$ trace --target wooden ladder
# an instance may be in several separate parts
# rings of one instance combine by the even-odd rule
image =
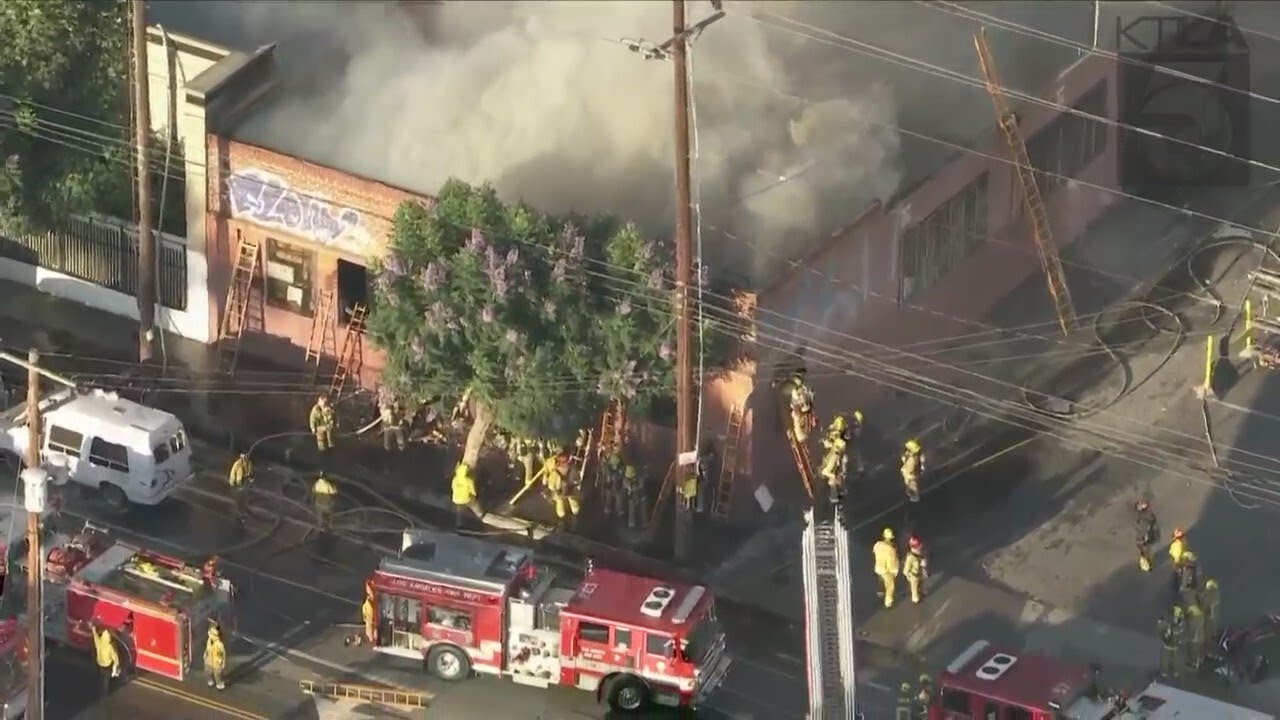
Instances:
[[[238,245],[236,259],[227,293],[219,338],[219,369],[229,375],[234,375],[246,322],[247,313],[253,294],[253,283],[260,267],[260,245],[255,239],[241,239]]]
[[[621,449],[625,439],[625,430],[626,418],[625,407],[620,400],[614,400],[609,404],[601,418],[600,428],[594,456],[597,462],[593,476],[593,485],[598,486],[607,460],[615,448]]]
[[[731,409],[725,439],[724,451],[721,462],[721,471],[713,501],[712,510],[714,517],[727,520],[732,496],[733,482],[736,474],[737,460],[744,418],[742,405],[734,405]]]
[[[788,431],[787,438],[792,451],[793,457],[807,493],[810,500],[814,500],[814,485],[811,459],[807,447],[802,444]]]
[[[341,351],[337,358],[337,363],[330,387],[329,394],[336,399],[340,397],[354,365],[360,361],[367,308],[363,303],[357,303],[353,307],[347,326]]]
[[[427,693],[399,689],[395,688],[319,681],[303,680],[298,683],[301,691],[308,694],[337,699],[354,700],[386,705],[391,705],[409,708],[421,708],[428,707],[433,696]]]
[[[311,382],[314,383],[319,373],[323,355],[336,356],[334,325],[334,291],[327,287],[320,290],[316,305],[305,355],[305,363],[312,365]]]
[[[575,444],[574,453],[570,459],[570,467],[577,469],[578,490],[582,493],[587,471],[586,463],[592,457],[593,441],[595,438],[595,434],[593,430],[587,429],[586,442],[580,449]]]
[[[1076,324],[1076,316],[1056,244],[1053,239],[1048,217],[1025,142],[1018,127],[1018,118],[1008,107],[983,28],[974,38],[986,87],[994,106],[999,126],[1016,169],[1016,175],[1040,260],[1061,329],[1066,336]]]

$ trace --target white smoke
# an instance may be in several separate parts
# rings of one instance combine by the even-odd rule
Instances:
[[[266,0],[194,2],[153,2],[152,17],[174,29],[236,48],[278,42],[283,96],[249,119],[236,136],[325,164],[429,194],[451,175],[472,182],[492,181],[507,199],[521,198],[548,211],[614,212],[665,235],[672,216],[673,119],[671,62],[644,59],[617,41],[625,37],[661,42],[671,35],[671,5],[664,2],[271,2]],[[783,257],[792,257],[861,213],[872,200],[889,198],[908,176],[937,163],[938,149],[903,146],[895,123],[972,144],[972,135],[992,123],[983,92],[861,57],[829,44],[771,29],[744,17],[751,11],[777,13],[974,74],[971,25],[913,3],[725,3],[730,15],[709,27],[693,45],[700,155],[697,170],[710,265],[765,280],[778,272]],[[1038,66],[1060,69],[1063,55],[1037,41],[1015,38],[994,41],[1012,84],[1018,84]],[[1079,3],[970,3],[1062,34],[1068,5],[1079,30],[1090,23]],[[710,3],[688,3],[690,23],[711,14]],[[1012,48],[1029,61],[1019,62],[1001,48]]]

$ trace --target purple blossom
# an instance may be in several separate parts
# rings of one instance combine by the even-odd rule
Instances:
[[[488,323],[494,322],[495,314],[492,307],[486,306],[481,313],[481,318],[483,322]]]
[[[411,356],[415,361],[421,361],[425,355],[425,349],[422,340],[418,337],[414,337],[410,344]]]
[[[384,265],[384,270],[393,280],[403,277],[407,272],[407,265],[402,255],[394,250],[388,252]]]
[[[486,272],[496,295],[500,300],[506,296],[509,286],[506,274],[507,265],[500,259],[493,247],[489,247],[486,252]]]
[[[473,228],[470,238],[466,245],[466,250],[478,255],[484,253],[488,246],[484,233],[479,228]]]
[[[423,271],[421,277],[422,289],[429,293],[434,292],[443,282],[445,278],[445,271],[442,266],[434,262],[430,262]]]
[[[517,345],[521,343],[521,333],[512,328],[506,332],[504,337],[507,342],[513,345]]]
[[[543,306],[543,312],[549,319],[553,319],[555,317],[556,309],[556,304],[551,300],[549,299],[544,301]]]
[[[556,261],[551,273],[551,279],[556,282],[559,282],[563,280],[567,272],[567,263],[562,259]]]
[[[510,267],[515,265],[519,259],[519,253],[517,248],[513,247],[506,254],[505,261],[507,266]]]
[[[585,239],[572,224],[566,224],[563,229],[562,238],[566,249],[570,258],[574,260],[578,260],[582,258],[584,254],[585,244]]]
[[[649,274],[647,283],[649,288],[654,290],[661,289],[663,285],[663,277],[661,269],[654,269]]]
[[[424,322],[430,327],[435,327],[446,326],[449,319],[447,316],[447,311],[445,307],[441,302],[437,301],[430,306],[424,314]]]
[[[654,256],[654,244],[650,241],[644,241],[639,248],[639,258],[643,261],[648,261]]]
[[[626,316],[630,314],[632,310],[632,306],[629,298],[624,298],[621,303],[618,304],[617,309],[618,314],[622,316]]]
[[[672,350],[668,342],[663,342],[658,349],[658,354],[661,359],[668,360],[672,357]]]

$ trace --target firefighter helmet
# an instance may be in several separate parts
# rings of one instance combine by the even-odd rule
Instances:
[[[1181,618],[1183,615],[1183,609],[1179,606],[1175,605],[1172,609],[1174,618]]]
[[[1144,499],[1140,499],[1136,501],[1135,506],[1136,510],[1140,512],[1146,511],[1149,507],[1148,501]]]
[[[921,446],[918,439],[913,438],[906,441],[904,446],[907,451],[913,453],[920,452]]]
[[[1197,557],[1195,553],[1189,550],[1188,550],[1183,553],[1181,560],[1182,564],[1197,563]]]
[[[912,535],[909,539],[908,543],[910,550],[919,550],[923,548],[923,544],[919,537]]]
[[[1210,579],[1205,582],[1205,590],[1210,591],[1214,591],[1218,590],[1218,582],[1214,579]]]
[[[883,539],[887,541],[891,541],[895,539],[894,531],[890,528],[884,528],[882,535]]]
[[[832,422],[832,430],[836,432],[842,432],[846,429],[848,424],[845,415],[837,415]]]
[[[853,419],[856,424],[862,424],[864,420],[864,416],[861,410],[855,410],[852,415]]]
[[[1173,540],[1181,540],[1185,539],[1185,531],[1181,528],[1176,528],[1173,533]]]

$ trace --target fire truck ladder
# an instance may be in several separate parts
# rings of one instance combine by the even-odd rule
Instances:
[[[724,451],[721,463],[721,470],[712,506],[713,515],[723,520],[728,518],[730,502],[732,497],[733,482],[735,477],[743,423],[743,407],[735,404],[731,409],[726,433]]]
[[[831,720],[856,717],[856,698],[854,613],[848,533],[841,515],[826,502],[806,511],[806,527],[802,537],[806,623],[807,672],[810,720]]]
[[[353,700],[409,708],[424,708],[429,706],[432,696],[427,693],[383,687],[307,680],[301,680],[299,686],[301,691],[308,694],[342,700]]]
[[[367,312],[366,306],[360,302],[353,306],[344,337],[341,351],[338,356],[334,375],[329,390],[329,394],[336,399],[340,397],[350,374],[352,366],[359,361],[362,348],[362,340]]]
[[[237,258],[229,284],[222,321],[222,326],[219,338],[219,368],[229,375],[234,375],[237,363],[243,333],[245,329],[248,309],[254,293],[253,283],[260,264],[260,247],[258,241],[251,239],[243,239],[238,243]]]
[[[1068,335],[1076,323],[1075,313],[1056,244],[1053,239],[1048,218],[1040,192],[1034,168],[1029,158],[1025,142],[1019,130],[1017,116],[1009,110],[985,33],[983,28],[974,38],[987,90],[992,99],[1000,129],[1016,169],[1016,174],[1036,246],[1059,323],[1064,335]]]
[[[334,291],[327,287],[321,289],[318,297],[305,355],[305,362],[312,365],[311,381],[313,384],[318,376],[324,355],[336,356],[335,337],[333,322],[334,316]]]

